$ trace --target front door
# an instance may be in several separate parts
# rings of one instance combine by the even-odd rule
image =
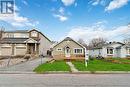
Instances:
[[[65,49],[65,55],[67,58],[70,57],[70,49],[71,48],[67,47]]]
[[[35,45],[33,44],[29,44],[29,49],[28,47],[29,54],[34,54],[35,52]]]

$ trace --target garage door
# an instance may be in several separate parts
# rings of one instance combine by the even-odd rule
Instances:
[[[16,47],[15,51],[15,55],[25,55],[26,53],[26,47]]]
[[[11,47],[1,47],[1,55],[4,56],[10,56],[12,54],[12,50]]]

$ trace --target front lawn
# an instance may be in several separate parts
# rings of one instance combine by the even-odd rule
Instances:
[[[105,60],[99,60],[93,59],[95,60],[89,60],[88,66],[86,69],[84,62],[85,61],[74,61],[72,62],[79,71],[130,71],[130,64],[119,64],[103,61]],[[127,61],[126,59],[125,62]],[[121,59],[120,60],[121,62]]]
[[[52,63],[47,63],[39,65],[37,68],[36,67],[34,71],[38,73],[43,73],[47,71],[70,71],[70,67],[64,62],[66,61],[56,61]]]

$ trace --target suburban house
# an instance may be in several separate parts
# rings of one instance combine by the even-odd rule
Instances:
[[[53,46],[52,55],[54,59],[84,59],[85,57],[85,47],[79,43],[75,41],[69,37],[66,37],[65,39]]]
[[[29,54],[40,55],[47,55],[47,51],[50,50],[51,42],[45,35],[38,31],[34,29],[30,30],[21,30],[7,31],[3,31],[2,33],[2,37],[0,41],[0,56],[9,56],[14,55],[12,56],[21,55]]]
[[[93,57],[96,57],[100,55],[100,56],[108,58],[106,57],[117,57],[122,58],[129,57],[130,55],[130,45],[128,45],[118,42],[111,42],[106,44],[105,44],[101,46],[93,48],[89,50],[89,55]]]

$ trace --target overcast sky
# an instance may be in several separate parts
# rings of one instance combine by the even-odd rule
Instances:
[[[6,30],[7,30],[30,29],[35,28],[42,32],[44,34],[52,40],[56,40],[58,41],[62,39],[67,36],[69,36],[77,40],[80,38],[84,39],[87,42],[91,40],[92,38],[103,37],[108,39],[109,40],[115,40],[120,41],[124,38],[122,36],[128,33],[129,31],[128,24],[130,21],[130,0],[15,0],[15,8],[16,12],[14,17],[6,17],[0,16],[0,24],[6,28]]]

